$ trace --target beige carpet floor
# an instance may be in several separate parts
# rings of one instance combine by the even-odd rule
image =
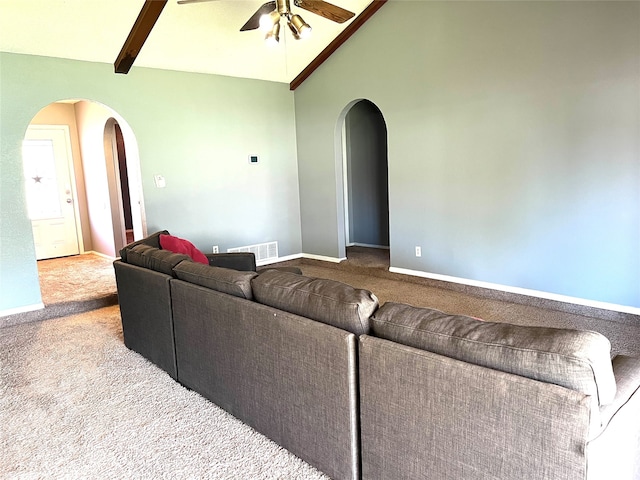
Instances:
[[[48,305],[64,302],[88,300],[111,295],[117,293],[113,265],[113,260],[92,253],[80,255],[47,260],[37,261],[43,304]]]
[[[93,310],[104,307],[117,304],[117,292],[112,259],[90,253],[76,256],[37,261],[42,299],[45,308],[6,316],[0,316],[0,328],[19,324],[56,318]]]
[[[72,316],[17,325],[0,329],[0,478],[15,480],[50,479],[88,479],[105,480],[136,479],[191,479],[322,480],[326,476],[196,393],[188,390],[141,356],[127,349],[123,342],[118,305]]]

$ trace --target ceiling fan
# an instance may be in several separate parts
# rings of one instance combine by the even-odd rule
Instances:
[[[291,0],[272,0],[262,5],[239,30],[246,31],[261,28],[266,30],[266,41],[275,43],[279,41],[280,24],[281,18],[285,20],[295,39],[303,38],[310,33],[311,27],[297,14],[291,13]],[[115,73],[127,74],[130,69],[168,0],[146,0],[114,64]],[[353,17],[354,13],[332,4],[323,0],[293,0],[293,5],[338,23],[343,23]],[[178,4],[200,3],[217,0],[178,0]]]

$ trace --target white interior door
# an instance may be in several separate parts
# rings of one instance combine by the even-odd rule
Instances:
[[[29,126],[23,142],[23,167],[29,217],[32,224],[37,260],[80,254],[79,247],[72,179],[72,160],[69,147],[69,137],[67,129],[56,127]]]

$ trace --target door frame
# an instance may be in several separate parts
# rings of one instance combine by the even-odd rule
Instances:
[[[76,226],[76,238],[78,245],[79,254],[85,254],[81,220],[78,202],[78,194],[76,182],[76,175],[73,154],[71,146],[70,130],[68,125],[29,124],[23,138],[26,139],[29,130],[52,131],[62,131],[64,139],[67,158],[67,167],[69,171],[70,183],[73,199],[74,219]]]
[[[126,155],[126,164],[130,197],[130,202],[134,236],[134,240],[141,239],[147,235],[146,214],[144,207],[139,155],[137,148],[137,141],[128,123],[119,116],[114,115],[107,119],[104,125],[105,161],[108,173],[107,177],[112,213],[112,222],[115,251],[117,252],[126,245],[126,232],[123,205],[123,199],[120,181],[120,169],[116,142],[115,125],[119,126],[122,134]]]

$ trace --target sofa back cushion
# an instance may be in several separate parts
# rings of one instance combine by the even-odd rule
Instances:
[[[419,308],[397,303],[385,303],[372,318],[372,335],[467,362],[565,387],[597,398],[599,405],[606,405],[612,401],[617,390],[610,357],[611,344],[607,338],[597,332],[540,327],[524,326],[480,321],[470,317],[449,314],[433,309]]]
[[[126,246],[120,250],[120,256],[122,261],[128,263],[128,252],[132,249],[138,245],[147,245],[156,248],[160,249],[160,235],[167,235],[170,233],[166,230],[162,230],[154,233],[140,240],[134,242]]]
[[[219,267],[209,266],[194,262],[182,262],[174,268],[175,275],[179,279],[211,289],[242,298],[249,299],[253,299],[251,280],[258,274],[254,272],[240,271]]]
[[[374,294],[366,290],[354,288],[343,283],[331,280],[308,277],[290,272],[275,270],[266,270],[251,281],[255,300],[263,304],[318,321],[349,331],[358,335],[368,333],[370,328],[370,317],[378,307],[378,299]]]
[[[181,262],[186,260],[191,262],[191,258],[187,255],[175,253],[157,248],[144,244],[139,244],[130,249],[127,254],[127,263],[150,269],[156,271],[170,275],[174,277],[173,268]]]

